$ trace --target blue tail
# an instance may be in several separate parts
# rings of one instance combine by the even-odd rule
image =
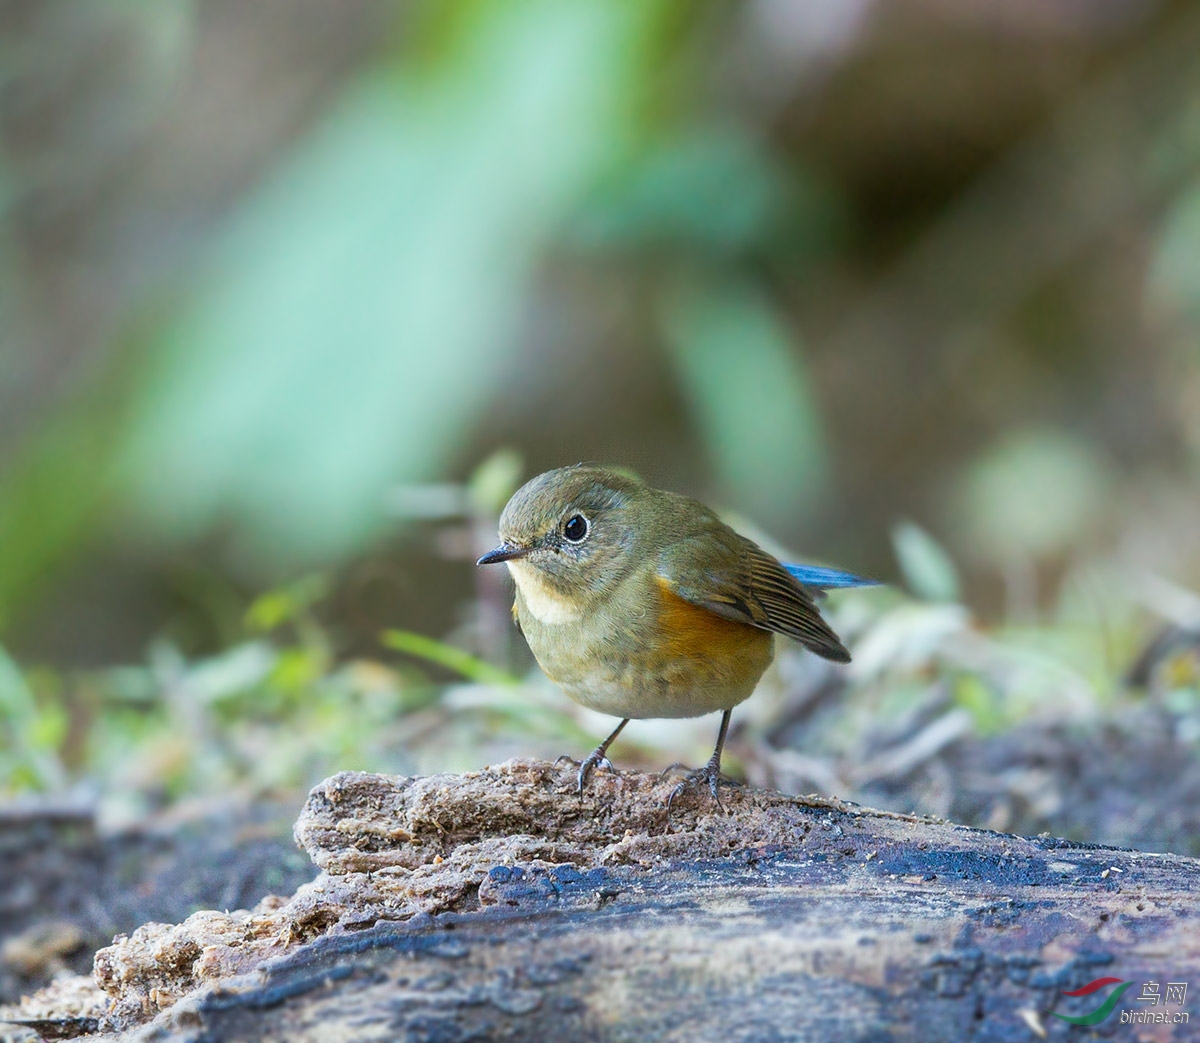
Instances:
[[[879,585],[879,581],[862,577],[846,572],[817,566],[783,563],[786,570],[803,585],[820,590]]]

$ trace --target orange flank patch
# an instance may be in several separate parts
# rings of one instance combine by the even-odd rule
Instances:
[[[668,580],[656,576],[656,582],[662,594],[659,621],[662,640],[661,651],[665,656],[694,663],[703,662],[713,666],[726,666],[732,674],[756,669],[759,675],[771,658],[772,638],[770,633],[753,626],[720,616],[677,595]]]

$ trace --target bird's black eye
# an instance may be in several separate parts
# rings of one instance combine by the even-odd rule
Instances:
[[[578,514],[571,517],[564,526],[563,535],[570,543],[580,543],[587,538],[589,527],[587,519],[583,516]]]

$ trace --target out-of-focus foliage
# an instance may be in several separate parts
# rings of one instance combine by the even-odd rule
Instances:
[[[342,554],[388,524],[379,503],[390,482],[431,477],[447,466],[512,355],[517,319],[546,240],[615,147],[622,128],[619,100],[637,42],[658,5],[619,6],[579,0],[566,3],[514,0],[505,4],[462,6],[463,17],[428,32],[426,59],[406,66],[385,54],[340,90],[324,115],[280,156],[270,174],[238,203],[188,279],[185,303],[149,336],[122,438],[71,483],[87,489],[98,485],[122,501],[121,521],[174,542],[194,539],[221,520],[251,542],[255,557],[291,561]],[[5,492],[16,536],[35,505],[10,486]],[[71,432],[84,445],[97,432]]]
[[[974,543],[999,559],[1046,560],[1069,552],[1079,532],[1087,530],[1089,518],[1102,513],[1113,491],[1096,457],[1086,445],[1057,431],[1024,430],[982,453],[961,493],[962,526],[974,537]]]
[[[0,748],[0,779],[4,779],[4,788],[9,791],[25,789],[59,789],[66,783],[68,777],[57,754],[65,739],[65,714],[62,707],[53,701],[39,702],[10,657],[0,649],[0,721],[3,744]]]
[[[135,418],[127,461],[136,508],[171,538],[192,538],[223,517],[258,541],[255,553],[330,557],[379,532],[387,522],[378,504],[389,482],[435,477],[451,462],[511,358],[519,313],[547,239],[614,145],[620,129],[616,100],[631,46],[656,4],[616,5],[584,0],[519,0],[475,7],[431,61],[412,70],[387,63],[352,84],[239,208],[221,237],[191,304],[166,331]]]
[[[1059,570],[1077,547],[1101,548],[1115,530],[1143,531],[1142,546],[1171,529],[1157,520],[1195,503],[1195,190],[1196,15],[1185,5],[1138,2],[1011,9],[1003,20],[981,7],[765,2],[718,10],[664,0],[632,5],[535,0],[427,5],[353,0],[337,12],[306,2],[288,13],[208,4],[90,8],[53,0],[10,9],[3,55],[3,348],[0,372],[0,542],[15,549],[0,574],[0,618],[28,616],[65,561],[103,561],[137,543],[145,582],[161,584],[163,559],[204,546],[207,566],[248,584],[372,551],[396,520],[385,508],[391,486],[459,474],[499,437],[539,467],[578,457],[625,460],[752,514],[778,534],[883,564],[886,532],[900,514],[930,522],[963,561],[970,590],[987,595],[987,577]]]
[[[910,521],[898,523],[893,532],[893,539],[898,563],[907,587],[917,595],[931,601],[956,601],[960,594],[960,583],[956,567],[946,551],[921,527]]]
[[[806,516],[825,491],[825,448],[816,406],[795,345],[788,344],[787,332],[756,292],[724,282],[683,287],[667,306],[667,340],[683,392],[696,415],[697,425],[714,458],[714,471],[746,510]]]
[[[787,546],[908,588],[831,598],[857,654],[840,712],[813,703],[812,748],[830,786],[865,787],[971,735],[1002,735],[1032,720],[1074,721],[1144,705],[1118,682],[1144,651],[1138,683],[1187,743],[1195,706],[1190,640],[1200,562],[1200,12],[1182,0],[953,4],[761,0],[735,5],[587,0],[310,0],[273,4],[79,4],[73,0],[25,0],[0,7],[0,640],[0,787],[58,789],[98,777],[108,792],[160,795],[298,785],[335,766],[443,768],[529,748],[576,749],[604,726],[513,680],[530,664],[508,622],[504,576],[471,572],[506,496],[532,472],[586,458],[618,464],[747,516]],[[795,708],[814,690],[790,655],[775,680]],[[681,724],[644,724],[640,740],[678,757]],[[757,760],[781,778],[813,780],[772,749]]]
[[[312,576],[251,601],[239,638],[219,654],[189,659],[167,641],[154,645],[142,664],[80,672],[20,671],[6,658],[0,659],[0,693],[10,733],[3,748],[4,791],[59,791],[98,781],[107,822],[136,820],[160,803],[187,797],[254,798],[289,793],[341,768],[426,772],[470,767],[515,755],[584,754],[612,723],[571,703],[535,670],[523,680],[448,643],[396,629],[382,634],[376,654],[338,661],[333,636],[319,618],[325,582]],[[1134,688],[1117,671],[1138,653],[1142,628],[1118,572],[1097,567],[1070,578],[1063,588],[1072,594],[1036,625],[983,629],[964,606],[946,598],[949,560],[928,535],[908,524],[896,536],[904,570],[930,589],[926,598],[889,588],[833,593],[824,609],[854,651],[854,661],[845,672],[787,643],[756,697],[740,707],[727,761],[755,780],[956,817],[974,816],[996,828],[1072,827],[1062,816],[1074,773],[1065,763],[1038,768],[1037,743],[1024,740],[1028,762],[1015,758],[990,769],[969,744],[1001,742],[1017,728],[1090,737],[1139,734],[1184,752],[1200,742],[1200,625],[1151,653]],[[621,742],[620,762],[653,764],[707,755],[715,721],[635,721]],[[1144,823],[1138,834],[1145,843],[1188,849],[1188,824]],[[1104,827],[1113,840],[1132,838],[1115,821]]]

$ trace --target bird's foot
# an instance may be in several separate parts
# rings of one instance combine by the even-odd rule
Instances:
[[[725,776],[720,771],[720,760],[714,756],[702,768],[690,770],[679,764],[674,764],[665,769],[662,774],[664,776],[672,771],[685,770],[686,774],[674,788],[667,800],[668,822],[674,800],[686,791],[706,784],[713,800],[723,813],[727,811],[719,796],[719,786],[723,782],[729,785],[739,785],[736,781]]]
[[[606,755],[605,747],[598,747],[580,763],[577,779],[578,796],[582,800],[587,780],[596,768],[605,768],[610,771],[616,771]]]

